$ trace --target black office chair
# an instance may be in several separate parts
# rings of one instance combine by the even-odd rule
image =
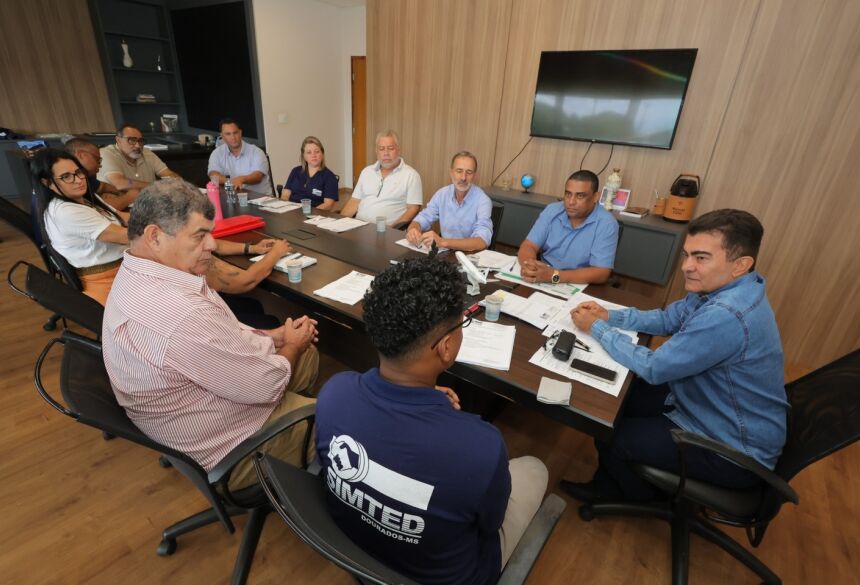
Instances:
[[[25,261],[19,261],[12,266],[7,275],[7,282],[14,291],[29,298],[55,314],[59,318],[77,323],[100,337],[104,312],[104,307],[98,302],[56,277]],[[24,289],[19,288],[14,282],[16,271],[22,267],[26,267],[25,285]]]
[[[197,462],[182,453],[160,444],[143,434],[128,418],[123,408],[117,402],[105,369],[100,343],[65,330],[61,336],[48,343],[37,360],[34,379],[38,392],[53,408],[77,421],[159,452],[200,490],[212,506],[165,529],[156,552],[161,556],[171,555],[176,551],[178,537],[193,530],[218,521],[232,534],[235,530],[230,516],[247,513],[249,517],[235,563],[232,584],[239,585],[246,582],[265,519],[272,509],[258,484],[233,492],[228,489],[228,482],[233,469],[242,459],[258,450],[261,445],[279,433],[303,421],[308,422],[303,457],[310,440],[315,405],[307,405],[280,418],[275,423],[256,432],[237,446],[208,474]],[[41,372],[46,358],[55,344],[64,345],[60,373],[60,386],[65,406],[54,399],[44,387]]]
[[[687,584],[689,556],[689,535],[691,531],[721,547],[752,570],[768,585],[780,585],[780,578],[742,546],[716,527],[714,523],[744,527],[752,547],[760,544],[770,522],[778,513],[785,502],[799,503],[799,497],[787,483],[804,468],[860,439],[860,350],[857,350],[787,385],[786,390],[790,404],[787,441],[773,473],[751,458],[715,441],[680,430],[673,431],[673,438],[678,445],[682,467],[680,475],[644,465],[636,465],[636,471],[646,480],[662,491],[674,497],[669,504],[606,503],[580,506],[579,514],[586,521],[602,515],[655,516],[671,522],[672,542],[673,585]],[[762,481],[760,485],[746,490],[729,489],[687,478],[683,466],[685,450],[691,447],[712,451],[755,473]]]
[[[504,203],[498,201],[492,200],[491,220],[493,227],[493,232],[490,244],[488,249],[494,249],[495,244],[499,233],[504,212]]]
[[[622,284],[620,280],[614,272],[606,283],[613,288],[621,288]],[[618,220],[618,230],[617,243],[616,252],[620,247],[621,241],[624,228],[624,223]]]
[[[269,455],[259,455],[254,462],[261,485],[272,506],[299,537],[328,560],[353,575],[359,583],[372,583],[376,585],[418,585],[414,581],[391,569],[367,553],[342,532],[329,514],[326,501],[327,488],[323,478],[297,468]],[[514,551],[499,581],[499,585],[511,585],[524,583],[534,563],[566,506],[565,500],[554,494],[548,494]]]

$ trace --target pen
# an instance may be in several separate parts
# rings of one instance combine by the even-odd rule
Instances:
[[[591,353],[591,349],[588,345],[581,341],[577,338],[576,340],[575,338],[575,344],[580,346],[580,348],[587,352]]]

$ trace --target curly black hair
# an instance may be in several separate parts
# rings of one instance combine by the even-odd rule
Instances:
[[[465,280],[456,265],[440,259],[420,258],[403,261],[377,276],[364,298],[364,322],[371,341],[381,355],[393,359],[405,359],[426,338],[444,326],[450,327],[457,318],[462,316],[465,299]]]

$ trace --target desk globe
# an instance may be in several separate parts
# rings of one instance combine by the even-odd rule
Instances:
[[[524,174],[520,180],[521,184],[524,189],[524,192],[528,193],[530,188],[535,185],[535,179],[532,175],[528,174]]]

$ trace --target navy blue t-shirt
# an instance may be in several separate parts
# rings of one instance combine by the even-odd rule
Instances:
[[[311,199],[311,205],[315,207],[323,203],[325,198],[338,201],[338,178],[329,168],[320,169],[312,178],[303,170],[302,165],[293,168],[284,187],[291,191],[290,200],[298,203],[304,198]]]
[[[329,508],[337,524],[359,546],[394,569],[423,584],[481,584],[497,582],[501,567],[499,530],[504,519],[511,487],[506,447],[499,431],[475,415],[454,410],[444,393],[434,389],[398,386],[383,379],[376,368],[365,373],[345,372],[334,375],[320,391],[316,411],[318,456],[329,488]]]

